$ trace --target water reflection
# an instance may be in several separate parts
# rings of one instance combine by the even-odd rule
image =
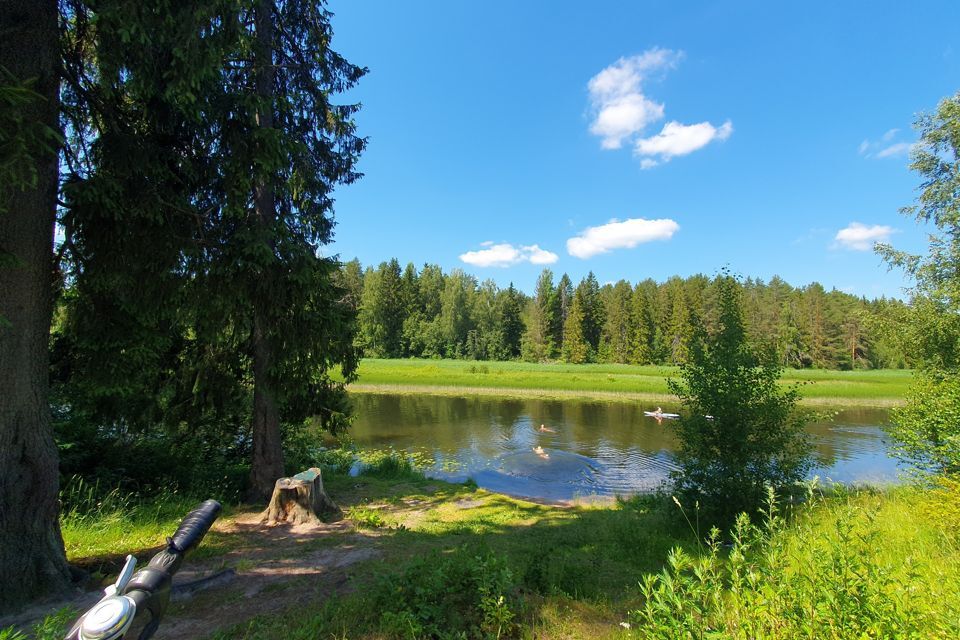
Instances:
[[[484,397],[464,398],[375,394],[354,395],[357,419],[350,433],[360,447],[368,448],[394,447],[401,450],[429,454],[436,462],[429,475],[458,482],[472,477],[481,487],[507,494],[553,500],[653,491],[665,482],[674,466],[672,452],[676,444],[667,422],[661,424],[642,413],[653,408],[637,404],[581,401],[511,400]],[[885,409],[846,409],[808,426],[820,461],[814,474],[840,482],[892,482],[897,479],[897,464],[889,458],[882,428],[888,417]],[[537,431],[542,423],[553,429],[553,433]],[[534,454],[535,447],[542,447],[548,457]]]

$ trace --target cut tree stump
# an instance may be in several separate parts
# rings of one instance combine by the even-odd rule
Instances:
[[[340,513],[340,509],[325,492],[320,468],[312,468],[291,477],[277,479],[268,507],[262,515],[261,522],[271,526],[284,523],[294,524],[319,523],[321,514],[327,515]]]

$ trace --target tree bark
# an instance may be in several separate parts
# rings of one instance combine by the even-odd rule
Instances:
[[[289,478],[281,478],[277,480],[268,506],[262,515],[261,522],[270,526],[286,523],[291,524],[315,524],[320,522],[319,514],[338,514],[341,510],[326,493],[323,485],[321,468],[313,468]]]
[[[278,409],[276,404],[275,381],[271,371],[274,347],[269,337],[268,309],[271,301],[262,292],[270,289],[274,262],[272,237],[276,216],[276,209],[272,175],[264,175],[261,169],[254,190],[255,223],[259,226],[261,236],[270,247],[271,259],[265,267],[264,277],[267,281],[253,288],[261,293],[255,296],[253,302],[253,328],[252,341],[254,397],[252,432],[254,449],[251,471],[251,484],[247,498],[252,502],[262,502],[270,497],[276,479],[283,475],[283,458]],[[257,125],[262,128],[272,128],[274,123],[273,110],[274,84],[273,47],[274,33],[272,0],[261,0],[257,5],[255,19],[256,41],[255,61],[256,67],[255,87],[260,103]]]
[[[34,597],[65,591],[71,579],[58,522],[58,457],[51,426],[48,391],[48,342],[52,308],[53,238],[58,179],[58,159],[55,150],[35,153],[36,183],[25,189],[0,184],[5,211],[0,213],[0,255],[12,256],[13,263],[0,265],[0,613],[10,612]],[[58,8],[56,0],[0,0],[0,63],[20,81],[36,78],[33,89],[43,97],[22,110],[27,122],[58,130]]]

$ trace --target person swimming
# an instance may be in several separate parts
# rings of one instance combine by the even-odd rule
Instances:
[[[542,458],[547,459],[549,458],[549,454],[540,446],[532,448],[534,453]]]
[[[547,427],[543,424],[541,424],[538,430],[540,432],[551,433],[555,433],[555,430],[552,429]]]

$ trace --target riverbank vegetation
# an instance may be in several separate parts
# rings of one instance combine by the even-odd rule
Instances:
[[[453,485],[425,478],[398,454],[380,455],[358,477],[345,474],[349,452],[324,452],[325,487],[345,512],[345,520],[309,533],[299,532],[293,546],[264,549],[262,536],[237,525],[257,515],[241,507],[227,513],[186,566],[208,571],[232,568],[238,573],[233,583],[201,598],[175,603],[168,616],[174,620],[202,617],[204,609],[237,599],[251,610],[204,627],[195,637],[256,640],[415,638],[675,638],[710,634],[726,638],[955,637],[960,630],[960,521],[929,518],[958,495],[939,496],[912,486],[881,491],[805,486],[803,503],[775,505],[749,523],[742,518],[732,530],[712,533],[699,524],[696,504],[675,505],[667,496],[638,497],[606,504],[541,505],[492,494],[470,485]],[[118,522],[132,518],[124,498],[102,508],[66,516],[64,531],[72,561],[107,575],[118,568],[122,553],[133,552],[143,559],[177,522],[167,516],[183,497],[168,495],[140,505],[136,519],[141,541],[104,549],[87,545],[103,533],[98,518]],[[243,594],[266,563],[277,568],[319,548],[332,561],[364,549],[371,555],[343,569],[329,568],[307,580],[301,575],[280,576],[258,597],[268,609],[252,608]],[[282,605],[307,588],[318,594],[289,613]]]
[[[385,360],[364,358],[357,369],[358,379],[348,387],[354,393],[370,392],[454,394],[471,393],[509,397],[574,397],[631,401],[676,401],[666,381],[679,375],[680,367],[651,365],[589,364],[579,365],[514,362],[406,359]],[[833,371],[813,369],[785,369],[781,379],[783,384],[801,384],[802,403],[888,407],[903,402],[910,388],[913,372],[908,370]]]

